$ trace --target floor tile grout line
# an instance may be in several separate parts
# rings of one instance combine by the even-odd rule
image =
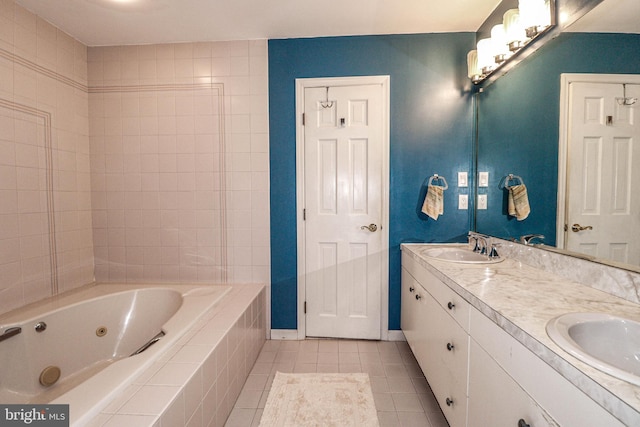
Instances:
[[[275,375],[276,364],[279,368],[292,372],[296,372],[296,368],[318,372],[318,365],[338,365],[338,372],[342,372],[339,364],[325,364],[317,362],[319,353],[338,354],[358,354],[358,363],[342,364],[345,368],[364,371],[372,365],[362,362],[363,354],[384,354],[391,359],[395,358],[395,362],[386,363],[381,361],[383,375],[374,375],[370,374],[370,378],[384,378],[388,387],[389,377],[394,384],[402,382],[411,385],[412,391],[388,391],[392,398],[400,399],[400,395],[405,394],[405,400],[411,395],[416,395],[412,402],[398,401],[405,405],[401,409],[412,407],[414,410],[398,410],[394,403],[394,411],[378,410],[378,405],[376,405],[381,427],[394,426],[403,427],[402,421],[407,414],[417,415],[422,412],[426,427],[447,426],[441,412],[433,412],[433,408],[439,408],[430,388],[408,346],[399,342],[375,342],[375,352],[370,341],[348,340],[306,340],[304,341],[267,341],[261,351],[257,362],[252,369],[250,375],[256,375],[267,376],[260,401],[265,400]],[[277,354],[282,353],[296,353],[294,362],[282,363],[276,362]],[[315,362],[309,363],[298,363],[300,353],[316,353]],[[389,372],[383,369],[385,365],[394,365],[395,369],[401,369],[406,374],[401,376],[388,376]],[[255,410],[254,419],[263,408],[240,408],[236,401],[233,410]],[[233,411],[225,427],[237,427],[241,424],[234,424]],[[269,362],[262,362],[260,357],[264,353],[272,353],[272,355],[262,357],[272,360]],[[257,365],[260,370],[268,370],[269,374],[254,374]],[[321,347],[338,347],[334,350],[328,351],[320,351]],[[380,417],[396,419],[396,423],[388,423]],[[420,391],[416,383],[423,380]],[[407,423],[416,422],[409,417]],[[436,420],[436,425],[431,421],[432,417]],[[255,418],[251,425],[257,425]],[[303,357],[314,358],[312,355]],[[240,395],[245,391],[244,386]],[[420,393],[421,389],[427,393]],[[416,410],[420,406],[422,410]],[[396,355],[391,358],[390,354]],[[432,410],[428,412],[427,407]]]

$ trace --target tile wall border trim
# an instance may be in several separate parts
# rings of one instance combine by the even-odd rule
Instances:
[[[39,120],[42,120],[44,136],[45,166],[45,178],[47,202],[48,236],[51,284],[50,282],[51,295],[58,295],[58,267],[55,218],[54,194],[53,173],[52,130],[52,124],[51,113],[26,105],[0,98],[0,106],[15,112],[18,112],[32,116]]]
[[[1,48],[0,49],[0,57],[4,58],[13,63],[18,64],[42,75],[51,78],[76,89],[84,92],[88,92],[88,85],[82,83],[58,73],[27,59]]]

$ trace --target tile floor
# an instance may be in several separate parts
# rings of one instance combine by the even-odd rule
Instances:
[[[274,341],[266,342],[248,379],[224,427],[243,427],[258,426],[271,384],[276,371],[289,372],[369,372],[375,402],[381,427],[449,427],[424,376],[406,342],[359,341],[355,340],[326,340]]]

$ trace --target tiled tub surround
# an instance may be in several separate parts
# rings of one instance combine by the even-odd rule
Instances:
[[[489,265],[466,265],[423,258],[418,250],[427,246],[423,244],[402,244],[403,256],[408,256],[427,269],[492,321],[527,348],[602,407],[626,425],[640,425],[640,388],[631,384],[608,375],[576,359],[561,349],[547,336],[545,326],[550,319],[568,312],[604,312],[640,321],[640,306],[613,295],[567,279],[551,272],[535,268],[515,259],[506,259],[500,263]]]
[[[0,313],[5,312],[94,281],[133,282],[268,283],[270,278],[267,40],[251,40],[89,48],[11,0],[0,0],[0,231]]]
[[[216,305],[186,335],[163,354],[158,361],[140,375],[97,416],[85,425],[93,427],[103,426],[110,427],[134,426],[138,427],[223,426],[265,342],[266,330],[265,307],[266,295],[264,286],[255,284],[234,284],[221,303]]]

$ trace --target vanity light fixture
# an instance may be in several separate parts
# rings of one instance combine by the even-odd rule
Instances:
[[[496,23],[491,30],[491,37],[478,40],[475,55],[472,50],[467,56],[469,77],[475,85],[480,83],[537,38],[556,25],[555,12],[555,0],[518,0],[518,9],[509,9],[504,13],[502,23]]]

